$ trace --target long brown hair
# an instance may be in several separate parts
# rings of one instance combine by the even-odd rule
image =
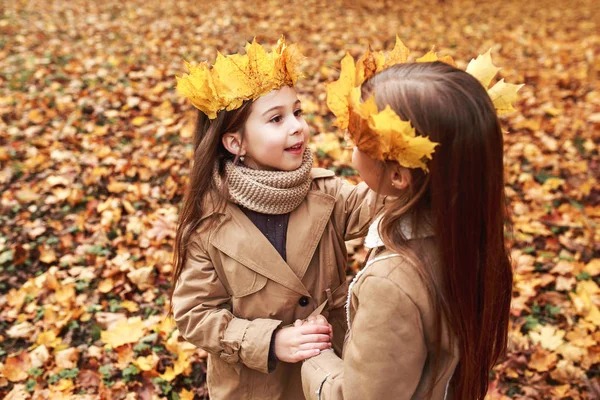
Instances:
[[[247,101],[240,108],[230,111],[220,111],[215,119],[210,119],[199,110],[193,140],[194,152],[193,161],[185,194],[179,216],[174,249],[174,268],[170,298],[172,304],[174,289],[185,265],[187,257],[187,249],[190,236],[200,227],[200,223],[209,207],[221,212],[226,204],[228,193],[226,181],[219,190],[212,179],[214,165],[217,164],[219,173],[223,173],[224,162],[228,159],[233,159],[236,163],[238,157],[234,156],[225,149],[222,142],[222,136],[228,132],[242,132],[243,141],[243,127],[251,111],[252,101]],[[201,227],[206,230],[213,224],[214,218]]]
[[[506,348],[512,285],[512,270],[505,243],[504,230],[508,220],[504,194],[503,145],[502,133],[493,104],[484,87],[468,73],[441,62],[428,63],[411,63],[396,65],[374,76],[363,84],[362,93],[364,100],[373,94],[380,110],[388,104],[404,120],[410,120],[418,134],[430,137],[432,141],[440,143],[428,164],[430,173],[424,173],[419,169],[411,170],[412,181],[408,201],[401,199],[386,210],[381,222],[380,229],[385,244],[400,253],[410,253],[400,229],[399,219],[406,213],[411,214],[415,230],[422,223],[430,222],[433,226],[442,266],[439,271],[428,270],[426,262],[421,262],[421,274],[426,281],[438,323],[434,333],[438,346],[433,368],[436,377],[440,355],[442,319],[446,321],[458,346],[460,359],[449,386],[456,399],[483,399],[488,389],[489,373]]]

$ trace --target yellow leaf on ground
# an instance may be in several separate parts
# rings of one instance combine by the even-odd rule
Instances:
[[[137,116],[139,117],[135,117],[132,121],[132,123],[134,126],[138,126],[138,127],[142,125],[146,122],[146,117],[142,116]]]
[[[62,285],[56,290],[55,295],[56,301],[61,305],[69,309],[75,300],[76,293],[74,284],[68,284],[66,285]]]
[[[194,398],[194,392],[183,389],[179,394],[180,399],[183,400],[193,400]]]
[[[39,260],[43,262],[43,263],[50,264],[56,261],[57,257],[55,251],[51,248],[45,245],[40,248],[40,253]]]
[[[102,293],[109,293],[114,287],[114,282],[112,278],[108,278],[101,281],[98,286],[98,290]]]
[[[159,360],[159,357],[155,354],[153,353],[145,357],[139,357],[132,362],[141,370],[144,371],[150,371],[154,369],[157,364]]]
[[[29,121],[34,123],[35,124],[41,124],[45,119],[43,112],[37,109],[34,109],[28,113],[28,119]]]
[[[533,369],[539,372],[545,372],[550,370],[555,364],[558,358],[558,357],[555,353],[549,352],[539,348],[537,348],[535,353],[531,357],[529,364],[528,363],[529,368]]]
[[[61,339],[57,337],[55,332],[51,330],[50,331],[46,331],[39,334],[36,341],[37,344],[45,346],[49,348],[54,348],[58,346],[61,342]]]
[[[146,334],[146,329],[143,322],[140,317],[135,317],[127,320],[118,322],[111,331],[101,331],[101,340],[106,344],[114,348],[121,346],[128,343],[135,343]]]
[[[531,331],[529,334],[532,340],[535,344],[539,344],[545,349],[553,351],[557,349],[561,345],[564,343],[565,330],[558,330],[554,327],[549,325],[545,325],[538,329],[538,331]]]
[[[55,357],[55,361],[58,368],[65,369],[71,369],[76,367],[79,357],[79,349],[71,347],[60,351],[56,352]]]
[[[50,357],[50,354],[47,347],[44,345],[40,345],[30,352],[31,366],[32,368],[40,367],[46,363]]]
[[[107,187],[107,190],[112,193],[121,193],[125,191],[129,188],[130,184],[125,182],[120,182],[115,180],[111,180]]]
[[[130,312],[135,312],[139,310],[139,305],[135,302],[128,300],[126,300],[121,302],[121,306]]]
[[[28,378],[27,370],[31,367],[30,360],[29,356],[27,352],[22,352],[17,356],[9,356],[4,363],[0,371],[9,381],[13,382],[17,382],[22,381]]]
[[[154,272],[154,266],[148,266],[133,270],[126,275],[130,280],[133,283],[141,290],[145,290],[153,287],[154,279],[153,270]]]
[[[591,276],[595,276],[600,274],[600,259],[592,259],[583,269],[583,271],[588,273]]]
[[[26,188],[27,189],[23,189],[16,191],[15,195],[17,199],[20,203],[28,203],[38,201],[40,197],[39,193],[36,192],[30,189]]]

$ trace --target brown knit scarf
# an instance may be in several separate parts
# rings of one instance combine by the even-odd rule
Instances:
[[[228,184],[230,197],[233,202],[254,211],[266,214],[286,214],[298,207],[309,191],[311,183],[310,173],[312,168],[313,158],[311,151],[306,147],[301,165],[298,169],[291,171],[268,171],[251,169],[243,165],[235,165],[229,159],[225,164],[225,178]],[[212,173],[217,187],[221,187],[221,178],[216,167]]]

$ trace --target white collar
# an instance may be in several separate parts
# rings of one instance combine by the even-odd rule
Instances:
[[[408,216],[404,216],[400,221],[401,226],[400,227],[402,232],[406,239],[426,238],[434,235],[434,230],[430,223],[425,222],[419,228],[417,234],[414,234],[412,229],[411,218]],[[370,224],[367,235],[364,242],[364,247],[371,249],[384,246],[384,244],[379,233],[379,225],[383,215],[380,215]]]

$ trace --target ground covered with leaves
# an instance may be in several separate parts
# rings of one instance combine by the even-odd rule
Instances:
[[[237,52],[255,35],[261,43],[275,43],[282,33],[308,56],[299,89],[311,130],[318,163],[356,181],[346,150],[341,150],[343,135],[331,126],[332,116],[325,107],[325,83],[337,79],[340,61],[346,50],[356,57],[368,47],[391,50],[396,33],[412,51],[412,60],[435,46],[440,55],[451,55],[463,69],[471,58],[491,48],[494,62],[502,68],[498,77],[513,83],[525,83],[516,112],[503,117],[508,195],[513,216],[512,250],[515,272],[509,353],[494,371],[489,398],[559,398],[588,399],[600,397],[600,125],[600,12],[591,0],[525,2],[512,0],[482,2],[462,0],[430,1],[309,1],[294,3],[272,0],[257,5],[246,1],[47,1],[1,1],[0,47],[0,396],[11,398],[205,398],[204,376],[206,353],[182,341],[167,314],[175,222],[190,166],[194,109],[175,92],[175,76],[185,72],[182,60],[214,60],[217,49],[224,53]],[[354,273],[364,254],[359,243],[350,243],[354,256],[348,270]]]

